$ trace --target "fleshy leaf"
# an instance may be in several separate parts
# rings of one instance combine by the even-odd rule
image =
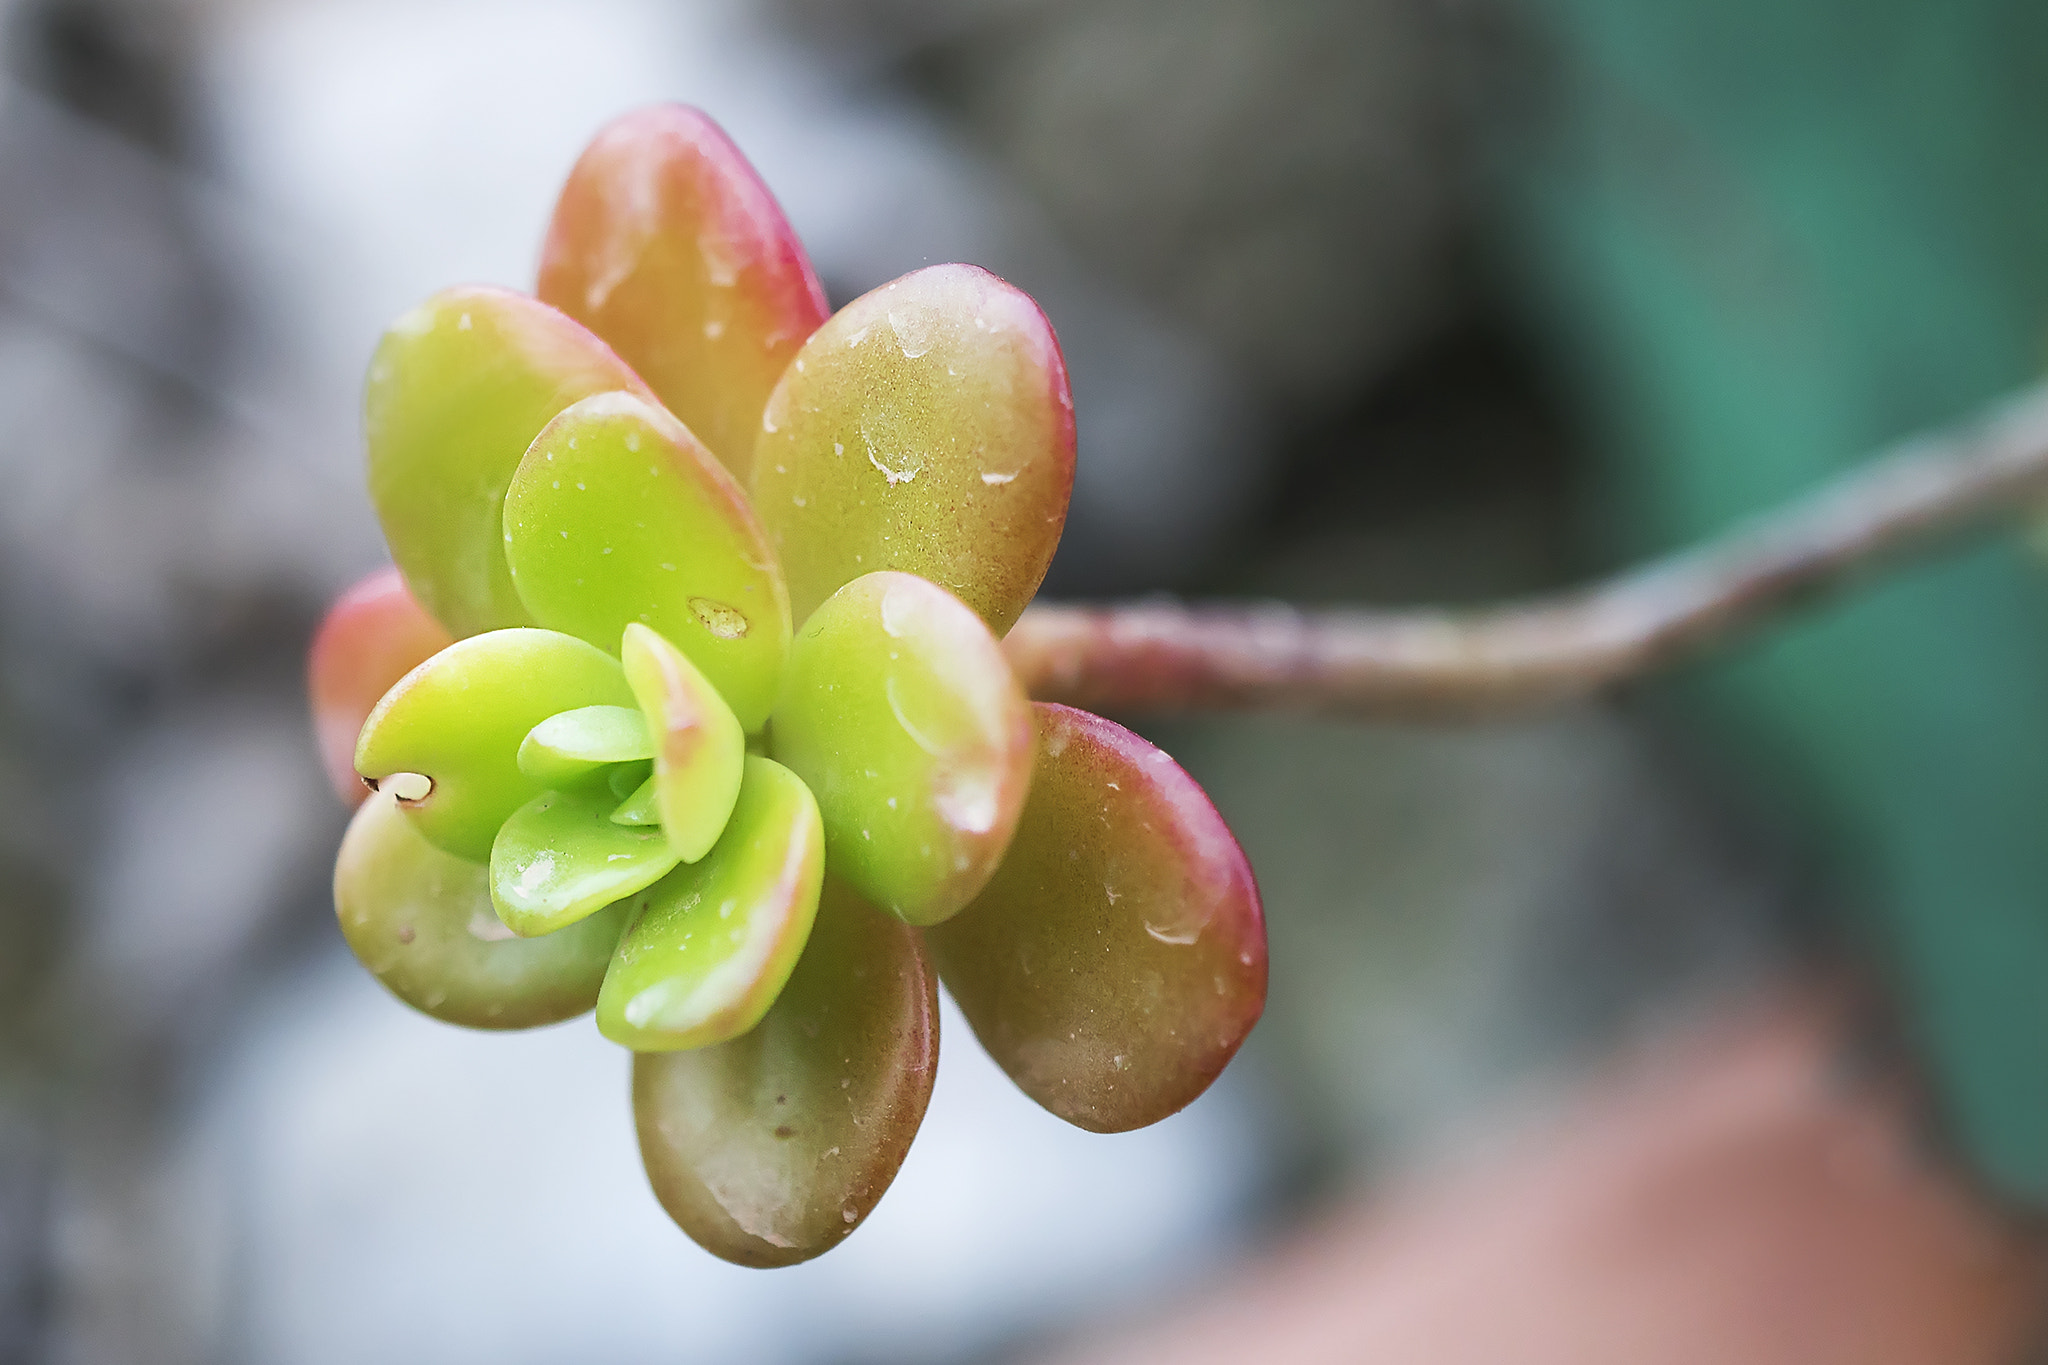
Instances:
[[[632,826],[657,826],[661,824],[657,782],[651,774],[640,785],[619,801],[609,818],[618,824]]]
[[[555,714],[536,725],[520,744],[516,761],[522,773],[544,786],[561,787],[591,775],[611,764],[650,760],[655,746],[644,715],[637,707],[589,706]]]
[[[816,912],[823,869],[823,841],[816,803],[799,778],[771,760],[749,756],[739,802],[720,841],[701,862],[679,868],[634,899],[637,912],[607,972],[597,1012],[599,1030],[613,1041],[642,1052],[704,1047],[739,1036],[759,1022],[775,1000],[803,948]]]
[[[714,846],[741,796],[746,750],[740,723],[709,681],[674,644],[647,627],[636,623],[626,626],[622,646],[624,672],[655,741],[653,795],[667,837],[685,862],[695,862]]]
[[[533,623],[513,587],[502,547],[501,509],[505,489],[531,442],[557,413],[584,396],[615,390],[649,393],[623,361],[573,319],[530,297],[497,287],[463,287],[443,291],[393,324],[373,356],[364,397],[369,490],[395,561],[420,603],[456,636]]]
[[[977,611],[998,635],[1005,633],[1037,590],[1061,534],[1073,478],[1074,427],[1066,371],[1051,326],[1031,298],[978,267],[949,264],[920,270],[855,300],[820,327],[790,364],[765,408],[751,476],[754,504],[781,562],[796,619],[802,620],[838,588],[863,572],[894,568],[944,585]]]
[[[376,783],[403,773],[408,789],[423,777],[428,785],[423,794],[393,786],[402,808],[429,841],[446,852],[481,863],[488,860],[499,825],[544,789],[520,771],[517,758],[524,737],[546,717],[585,705],[633,705],[635,700],[618,660],[574,637],[532,628],[515,628],[466,638],[441,651],[407,675],[380,701],[364,726],[355,754],[356,771]]]
[[[1033,714],[995,638],[977,615],[946,590],[914,575],[888,572],[866,575],[846,585],[812,615],[796,638],[771,734],[774,756],[802,777],[819,800],[832,872],[879,905],[915,926],[936,923],[954,914],[980,891],[1001,860],[1025,800],[1032,770]]]
[[[686,106],[668,105],[628,113],[603,129],[569,175],[549,228],[540,271],[538,295],[602,335],[652,386],[665,406],[694,431],[737,477],[744,479],[765,400],[795,351],[827,316],[826,299],[802,247],[769,191],[739,151],[707,116]]]
[[[1265,932],[1257,888],[1241,849],[1201,788],[1164,752],[1110,721],[1066,707],[1039,704],[1039,754],[1027,807],[1004,863],[984,892],[959,916],[926,932],[944,981],[986,1049],[1027,1094],[1063,1119],[1096,1132],[1126,1131],[1163,1119],[1195,1099],[1225,1066],[1263,1010],[1267,965]]]
[[[560,414],[532,444],[513,479],[505,502],[504,547],[518,592],[536,621],[614,650],[627,623],[644,623],[680,648],[715,685],[748,730],[758,730],[769,712],[790,636],[789,600],[763,531],[741,489],[690,433],[665,412],[627,393],[590,397]]]
[[[410,670],[454,641],[452,636],[415,601],[395,568],[387,567],[360,580],[335,600],[315,634],[308,654],[308,683],[318,745],[324,767],[338,795],[353,805],[368,793],[351,762],[362,726],[379,699]]]
[[[651,761],[623,764],[609,770],[606,783],[614,797],[622,801],[637,795],[645,788],[650,792],[648,799],[652,801],[650,784],[653,766]],[[658,814],[649,818],[645,823],[659,823]]]
[[[358,958],[399,998],[437,1019],[474,1028],[520,1029],[566,1020],[591,1008],[624,925],[626,906],[603,910],[562,931],[537,939],[517,939],[493,911],[485,866],[438,851],[414,830],[389,793],[373,794],[357,812],[341,845],[333,883],[341,932]]]
[[[624,826],[609,819],[614,804],[607,794],[548,791],[521,807],[500,828],[491,851],[490,895],[499,919],[515,933],[527,937],[552,933],[653,884],[676,866],[680,856],[658,830]]]
[[[936,1070],[938,1037],[936,979],[915,932],[868,906],[836,879],[827,881],[808,946],[772,1009],[751,1032],[717,1046],[688,1052],[644,1053],[635,1059],[632,1094],[641,1151],[654,1192],[673,1219],[701,1246],[731,1262],[754,1267],[790,1266],[836,1246],[868,1215],[899,1169],[926,1111]]]

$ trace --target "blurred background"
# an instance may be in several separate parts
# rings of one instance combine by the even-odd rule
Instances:
[[[924,262],[977,261],[1037,295],[1067,348],[1082,436],[1074,510],[1047,592],[1074,598],[1153,592],[1389,603],[1483,601],[1544,590],[1692,540],[2035,377],[2048,333],[2048,8],[2021,0],[840,0],[0,0],[0,1361],[101,1363],[1233,1361],[2022,1362],[2048,1357],[2048,573],[2016,537],[1898,573],[1675,680],[1530,722],[1433,730],[1263,717],[1144,725],[1205,783],[1247,847],[1265,892],[1273,960],[1269,1014],[1211,1094],[1153,1130],[1094,1138],[1038,1112],[981,1055],[955,1013],[930,1120],[889,1198],[841,1250],[789,1272],[741,1272],[698,1252],[649,1199],[631,1140],[623,1057],[582,1021],[528,1035],[470,1036],[410,1014],[353,965],[334,927],[326,880],[345,816],[319,777],[302,696],[302,650],[328,597],[384,558],[361,483],[356,410],[363,364],[385,322],[439,286],[474,279],[526,287],[560,178],[600,124],[638,103],[680,98],[720,119],[781,198],[838,303]]]

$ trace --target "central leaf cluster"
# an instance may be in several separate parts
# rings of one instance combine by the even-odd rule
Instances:
[[[984,621],[946,590],[914,574],[876,571],[843,586],[793,633],[788,592],[764,530],[730,475],[687,429],[654,402],[617,390],[571,404],[532,441],[503,494],[502,540],[507,578],[533,625],[483,631],[438,652],[384,696],[360,733],[355,765],[373,783],[417,773],[425,790],[395,791],[414,828],[443,852],[488,863],[491,903],[505,928],[522,937],[550,934],[622,902],[632,907],[596,1004],[605,1036],[640,1051],[701,1047],[746,1033],[772,1005],[811,932],[826,864],[868,900],[912,925],[938,923],[963,908],[999,863],[1027,794],[1032,754],[1031,713]],[[439,329],[475,330],[475,301],[469,309],[430,306],[393,335],[415,350],[432,347]]]

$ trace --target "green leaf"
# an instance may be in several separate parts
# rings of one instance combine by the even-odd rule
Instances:
[[[1240,848],[1201,788],[1162,751],[1110,721],[1066,707],[1039,704],[1039,749],[1030,797],[1008,855],[986,890],[961,914],[926,934],[945,983],[988,1052],[1032,1099],[1071,1123],[1097,1132],[1125,1131],[1163,1119],[1195,1099],[1225,1066],[1263,1010],[1267,962],[1265,931],[1256,884]]]
[[[791,619],[786,591],[763,532],[741,489],[686,429],[660,409],[623,392],[586,399],[561,414],[536,439],[513,477],[504,508],[504,546],[519,595],[538,622],[615,650],[628,623],[643,623],[674,643],[705,673],[751,732],[766,720],[789,641]]]
[[[796,638],[771,734],[773,754],[805,780],[819,801],[832,871],[879,905],[915,926],[935,923],[950,917],[980,891],[1002,858],[1030,786],[1033,744],[1032,712],[997,642],[979,617],[946,590],[913,575],[889,572],[865,575],[842,588],[812,615]]]
[[[610,820],[614,803],[608,794],[549,791],[521,807],[500,827],[490,856],[490,896],[502,923],[521,936],[547,935],[646,888],[668,873],[679,862],[679,854],[658,829],[633,828]]]
[[[591,1009],[624,925],[626,906],[603,910],[558,933],[535,939],[516,939],[493,912],[486,867],[442,852],[420,837],[387,792],[371,796],[357,812],[342,843],[333,881],[337,915],[346,942],[366,967],[401,1000],[440,1020],[473,1028],[512,1029],[555,1023]]]
[[[827,316],[826,299],[799,241],[753,168],[713,122],[696,109],[669,104],[629,113],[606,127],[580,157],[561,193],[543,250],[538,295],[588,325],[645,377],[666,407],[694,431],[737,477],[744,479],[766,398],[796,350]]]
[[[322,763],[338,795],[353,806],[367,793],[351,761],[364,723],[382,696],[412,669],[454,641],[447,631],[418,605],[395,568],[382,569],[357,582],[336,599],[317,630],[308,654],[308,686]]]
[[[936,1071],[938,1042],[936,979],[915,931],[871,908],[836,880],[828,878],[808,945],[772,1009],[753,1030],[728,1042],[696,1051],[640,1054],[635,1060],[632,1097],[641,1151],[653,1189],[670,1216],[701,1246],[731,1262],[761,1268],[809,1260],[838,1244],[867,1216],[895,1177],[926,1111]]]
[[[717,841],[741,796],[746,750],[740,723],[712,685],[675,646],[649,628],[636,623],[626,627],[622,644],[624,672],[655,741],[653,795],[666,835],[685,862],[697,862]],[[622,809],[635,808],[631,797]]]
[[[1037,590],[1060,537],[1073,477],[1073,419],[1065,369],[1050,325],[1031,298],[977,267],[950,264],[920,270],[857,299],[817,330],[785,372],[765,410],[750,479],[754,503],[786,575],[793,610],[800,621],[845,583],[865,572],[890,568],[917,574],[948,588],[977,611],[998,635],[1005,633]]]
[[[649,760],[654,756],[654,744],[643,713],[634,707],[587,706],[548,717],[530,731],[520,745],[516,760],[522,774],[547,787],[562,787],[589,776],[608,765]]]
[[[429,784],[424,796],[398,789],[402,807],[422,834],[443,851],[481,863],[489,859],[494,836],[508,816],[544,789],[519,770],[518,753],[527,734],[549,716],[589,704],[630,705],[635,699],[617,659],[573,637],[529,627],[470,636],[439,652],[409,674],[382,699],[365,724],[355,754],[357,772],[377,783],[404,773],[408,788],[418,776]]]
[[[661,822],[657,783],[651,773],[642,783],[620,800],[610,817],[615,823],[631,826],[659,826]]]
[[[385,335],[371,363],[364,397],[369,490],[396,563],[423,606],[456,636],[533,623],[512,585],[502,546],[501,508],[504,492],[529,445],[555,415],[581,397],[614,390],[648,391],[623,361],[577,322],[536,300],[502,288],[468,287],[445,290],[397,321]]]
[[[652,801],[650,784],[653,766],[651,761],[621,764],[609,770],[607,776],[607,785],[613,796],[623,801],[640,793],[644,789],[650,793],[648,800]],[[659,824],[657,814],[651,816],[644,823]]]
[[[720,841],[700,863],[680,867],[634,899],[637,912],[607,972],[596,1016],[601,1033],[638,1052],[703,1047],[745,1034],[769,1010],[802,950],[816,914],[823,868],[823,840],[815,800],[796,776],[770,760],[749,756],[739,803]]]

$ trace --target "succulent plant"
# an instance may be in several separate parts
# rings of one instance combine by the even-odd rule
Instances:
[[[483,286],[448,289],[394,323],[372,360],[365,404],[369,486],[395,562],[339,599],[313,642],[310,683],[321,749],[342,790],[364,798],[339,851],[334,890],[343,933],[358,956],[400,999],[455,1025],[518,1029],[595,1011],[600,1032],[636,1052],[632,1096],[645,1166],[662,1205],[705,1248],[743,1265],[786,1265],[829,1250],[865,1217],[896,1174],[925,1111],[937,1063],[936,985],[943,979],[986,1049],[1032,1098],[1069,1122],[1107,1133],[1154,1123],[1197,1097],[1228,1062],[1263,1008],[1267,957],[1257,886],[1236,842],[1200,787],[1164,753],[1108,719],[1026,700],[998,642],[1037,591],[1061,532],[1073,475],[1073,422],[1064,364],[1050,324],[1029,297],[979,268],[944,264],[901,277],[831,314],[801,246],[750,165],[702,113],[660,106],[606,128],[573,168],[546,239],[537,297]]]

